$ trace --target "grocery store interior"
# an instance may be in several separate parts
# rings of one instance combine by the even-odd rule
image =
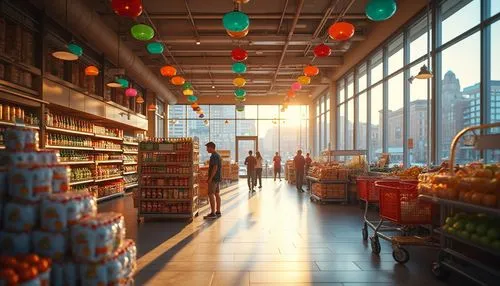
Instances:
[[[245,285],[499,285],[500,266],[500,1],[496,0],[169,0],[0,0],[0,285]]]

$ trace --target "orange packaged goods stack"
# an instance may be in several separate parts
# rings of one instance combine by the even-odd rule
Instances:
[[[35,130],[23,128],[5,130],[6,151],[0,152],[0,165],[5,166],[0,172],[0,241],[0,285],[133,285],[133,277],[136,266],[136,249],[134,241],[125,239],[125,228],[123,215],[116,213],[97,213],[97,199],[87,190],[69,190],[70,180],[73,176],[89,176],[88,172],[74,170],[71,174],[67,166],[60,164],[56,150],[38,150],[38,135]],[[85,275],[85,273],[101,273],[98,275]]]
[[[192,219],[198,212],[198,193],[199,185],[198,178],[199,144],[197,138],[177,138],[173,139],[159,138],[154,138],[139,143],[138,166],[139,178],[139,186],[134,192],[134,204],[138,209],[138,221],[142,218],[187,218]]]
[[[338,165],[330,163],[322,163],[324,164],[315,163],[309,170],[307,177],[308,182],[311,184],[311,199],[318,201],[336,201],[347,202],[347,190],[349,175],[349,169],[347,169]]]

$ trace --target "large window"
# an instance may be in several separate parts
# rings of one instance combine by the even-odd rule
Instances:
[[[232,158],[235,159],[236,136],[258,136],[259,150],[266,161],[270,162],[275,152],[280,152],[284,160],[292,158],[297,149],[301,149],[305,152],[310,152],[308,141],[309,123],[309,107],[305,105],[289,106],[286,112],[280,112],[281,106],[277,105],[246,105],[244,112],[237,112],[234,105],[203,105],[199,106],[205,111],[205,118],[201,119],[188,105],[172,105],[168,107],[169,128],[168,137],[198,136],[200,143],[212,141],[217,145],[217,149],[224,150],[230,150]],[[203,162],[208,160],[208,154],[202,151],[199,159]]]
[[[156,128],[155,132],[155,136],[160,138],[164,138],[165,136],[165,110],[163,101],[157,100],[156,104],[157,108],[155,114],[155,124]]]
[[[452,139],[459,131],[468,126],[500,121],[500,57],[498,51],[500,47],[500,24],[499,20],[500,0],[444,0],[432,2],[431,11],[424,11],[406,26],[401,28],[401,32],[386,40],[379,49],[375,50],[337,81],[337,149],[349,149],[352,145],[359,149],[368,148],[370,163],[376,161],[381,153],[390,153],[391,164],[424,165],[430,163],[439,164],[450,157],[449,150]],[[456,152],[457,163],[461,164],[481,159],[487,161],[500,161],[500,152],[480,152],[474,148],[470,135],[460,142]],[[415,78],[425,63],[434,75],[430,80]],[[352,70],[356,71],[354,83],[354,105],[350,103]],[[352,106],[354,107],[354,129],[352,119]],[[435,35],[435,44],[431,39],[430,35]],[[498,128],[489,133],[500,133]],[[426,16],[434,17],[436,22]],[[431,117],[432,109],[435,116]]]
[[[317,125],[315,137],[316,143],[316,154],[318,155],[320,151],[326,150],[330,143],[330,131],[331,127],[330,122],[330,93],[325,93],[324,95],[320,96],[316,102],[316,119]],[[344,98],[343,95],[336,95]],[[329,147],[334,147],[333,145]]]

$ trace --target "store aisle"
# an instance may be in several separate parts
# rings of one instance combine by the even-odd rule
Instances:
[[[320,205],[310,202],[307,194],[299,193],[285,182],[276,182],[265,180],[263,189],[250,197],[243,181],[238,189],[223,196],[222,217],[211,222],[201,219],[203,213],[190,224],[182,222],[149,222],[137,225],[131,196],[101,204],[100,211],[118,211],[126,214],[127,234],[137,242],[139,255],[136,281],[137,285],[285,285],[308,285],[325,282],[321,285],[361,285],[372,283],[379,285],[444,285],[436,280],[430,271],[430,266],[436,254],[435,249],[414,248],[410,250],[411,260],[404,266],[396,264],[391,256],[392,251],[388,243],[383,242],[380,258],[372,255],[369,245],[363,242],[361,236],[361,211],[358,206]]]

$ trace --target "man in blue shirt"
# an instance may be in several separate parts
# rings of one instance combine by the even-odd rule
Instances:
[[[220,208],[221,206],[221,202],[219,184],[221,180],[222,161],[220,155],[216,151],[216,146],[214,142],[210,142],[205,145],[207,148],[207,152],[211,154],[209,163],[208,180],[208,193],[211,210],[211,213],[204,217],[206,219],[213,219],[217,218],[221,216]]]

